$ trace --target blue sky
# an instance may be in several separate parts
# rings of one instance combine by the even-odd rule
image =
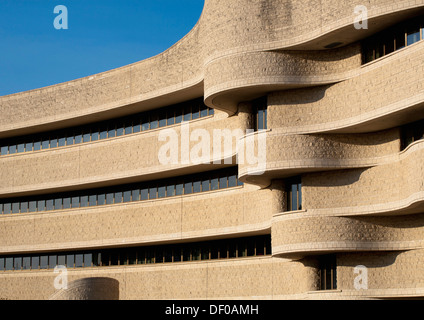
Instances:
[[[74,0],[0,0],[0,96],[43,87],[83,77],[116,68],[148,58],[166,50],[189,32],[199,19],[204,4],[203,0]],[[68,30],[56,30],[53,23],[58,14],[54,14],[54,8],[59,5],[65,5],[68,11]]]

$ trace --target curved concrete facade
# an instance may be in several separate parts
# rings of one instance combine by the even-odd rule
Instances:
[[[424,14],[424,1],[410,0],[367,0],[369,29],[354,29],[355,7],[350,1],[262,0],[206,0],[201,17],[190,33],[162,54],[124,67],[50,87],[0,97],[0,139],[3,144],[36,134],[109,120],[184,103],[199,97],[215,114],[190,120],[187,127],[177,125],[58,148],[0,155],[0,268],[0,299],[307,299],[360,299],[413,298],[424,296],[423,273],[419,265],[423,255],[424,196],[423,140],[413,142],[405,148],[405,126],[424,118],[424,41],[420,41],[368,63],[363,64],[364,40],[381,31]],[[168,197],[87,207],[19,212],[25,199],[42,199],[58,193],[87,192],[96,188],[121,188],[124,184],[182,179],[190,176],[190,188],[199,188],[195,193],[173,194]],[[116,250],[119,264],[97,262],[89,265],[68,267],[69,290],[57,291],[53,285],[56,277],[53,260],[66,253],[84,256]],[[164,164],[160,158],[164,132],[169,129],[180,149],[175,163]],[[163,253],[152,262],[120,257],[136,247]],[[218,179],[215,173],[202,182],[199,175],[230,167],[235,168],[241,184]],[[203,150],[210,155],[201,162],[184,161],[188,151],[199,151],[199,136],[212,138]],[[193,248],[187,261],[175,248],[179,246],[206,247],[209,253],[196,260]],[[368,275],[367,289],[355,287],[356,266],[365,266]],[[330,287],[322,280],[328,260],[335,280]],[[51,260],[44,267],[31,268],[33,261],[46,256]],[[233,239],[249,239],[237,245],[236,254],[232,256],[230,244]],[[266,127],[259,126],[261,107],[266,109]],[[246,161],[250,146],[260,163]],[[257,237],[269,237],[270,247],[260,245]],[[258,98],[264,98],[265,105],[258,106]],[[165,254],[173,249],[171,261]],[[424,25],[419,40],[424,40]]]

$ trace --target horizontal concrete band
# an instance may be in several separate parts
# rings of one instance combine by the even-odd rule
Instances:
[[[272,250],[274,256],[291,257],[298,258],[309,255],[337,252],[386,251],[402,251],[423,248],[424,242],[422,235],[424,216],[420,214],[410,216],[374,217],[346,217],[306,215],[278,215],[274,217],[272,225]]]

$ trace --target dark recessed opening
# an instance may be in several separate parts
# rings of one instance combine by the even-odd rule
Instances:
[[[341,44],[342,46],[342,42],[336,42],[329,44],[323,48],[330,49],[340,46]]]

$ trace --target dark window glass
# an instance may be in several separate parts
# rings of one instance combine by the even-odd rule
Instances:
[[[71,199],[72,205],[71,203],[72,208],[79,208],[80,206],[80,198],[79,196],[75,196],[71,198]]]
[[[145,252],[146,259],[146,263],[149,264],[155,263],[155,253],[154,249],[147,249]]]
[[[67,198],[63,198],[63,209],[67,209],[71,208],[71,198],[69,197],[65,197]]]
[[[237,186],[237,177],[236,175],[232,175],[228,177],[228,187],[233,187]]]
[[[190,247],[186,246],[184,246],[182,250],[183,254],[182,253],[183,259],[183,261],[191,261],[191,251]]]
[[[146,116],[143,116],[142,121],[142,131],[145,131],[150,129],[150,120],[148,115],[144,115]]]
[[[50,199],[46,200],[46,209],[47,211],[54,210],[54,199]]]
[[[15,257],[14,260],[14,270],[21,270],[22,268],[22,257]]]
[[[195,246],[196,247],[192,248],[192,261],[196,261],[201,259],[201,251],[199,247]]]
[[[17,151],[17,146],[15,145],[10,145],[9,148],[9,154],[15,154]]]
[[[4,214],[8,214],[12,213],[12,204],[10,203],[4,203],[3,206],[3,212]]]
[[[123,196],[122,191],[117,191],[119,192],[115,192],[114,196],[115,198],[114,203],[122,203],[123,199]]]
[[[37,210],[40,211],[44,211],[46,208],[46,201],[44,200],[38,200],[37,203]]]
[[[122,136],[124,133],[124,129],[125,125],[124,125],[123,121],[119,121],[121,122],[118,122],[116,130],[116,136]]]
[[[32,256],[31,259],[31,269],[35,270],[40,268],[40,260],[39,256]]]
[[[55,255],[50,255],[49,258],[49,268],[54,269],[57,265],[57,256]]]
[[[41,149],[41,141],[34,141],[33,148],[34,151],[37,151]]]
[[[21,205],[20,212],[23,213],[27,213],[28,211],[28,202],[26,201],[22,202],[21,201]],[[1,207],[0,210],[1,212]]]
[[[131,202],[131,190],[127,190],[123,192],[123,202]]]
[[[23,257],[22,264],[22,268],[23,270],[27,270],[31,269],[31,257],[27,256],[25,257]]]
[[[52,135],[50,141],[50,148],[57,148],[58,146],[58,139],[56,135]]]
[[[119,265],[119,252],[113,251],[110,254],[110,264],[113,265]]]
[[[83,133],[79,130],[75,132],[74,142],[75,144],[79,144],[82,143],[83,139],[82,134]]]
[[[9,154],[8,153],[8,146],[3,146],[1,147],[1,151],[0,151],[2,156],[5,155]]]
[[[187,181],[189,182],[185,182],[184,185],[184,194],[191,194],[193,191],[193,185],[191,181]]]
[[[166,186],[162,185],[158,187],[158,198],[162,198],[166,197]]]
[[[139,116],[135,118],[133,124],[133,132],[136,133],[137,133],[141,131],[141,119]]]
[[[173,125],[175,122],[175,109],[173,108],[167,111],[167,125]]]
[[[132,120],[131,119],[127,119],[125,125],[125,135],[132,134],[133,132]]]
[[[136,264],[136,251],[133,249],[131,249],[127,251],[127,262],[129,265],[133,265]]]
[[[193,192],[196,193],[201,192],[201,181],[194,181],[193,184]]]
[[[69,146],[74,144],[74,136],[72,135],[73,136],[68,136],[66,139],[66,145]]]
[[[108,127],[108,137],[111,138],[116,137],[116,129],[114,124],[109,124]]]
[[[334,255],[328,255],[324,256],[321,256],[320,259],[320,266],[319,264],[320,272],[321,283],[320,286],[320,290],[332,290],[337,289],[337,271],[336,256]]]
[[[107,139],[108,135],[108,131],[107,126],[106,124],[102,124],[100,127],[99,135],[99,139]]]
[[[154,113],[150,115],[150,129],[154,129],[158,128],[158,115]]]
[[[91,131],[89,127],[88,127],[84,129],[83,134],[83,142],[90,142],[91,140]]]
[[[184,184],[181,182],[177,182],[176,186],[175,187],[175,194],[178,195],[182,195],[184,191]]]
[[[193,121],[194,119],[198,119],[200,116],[200,106],[197,104],[196,104],[192,106],[192,117]]]
[[[191,106],[188,105],[184,107],[184,118],[183,116],[184,121],[188,121],[192,120]]]
[[[145,252],[143,248],[137,250],[137,264],[145,264]]]
[[[230,241],[228,247],[228,257],[231,258],[236,258],[237,256],[237,247],[235,242],[234,241]]]
[[[397,50],[401,49],[405,47],[405,33],[401,31],[397,32],[395,35],[396,50]]]
[[[84,195],[83,194],[80,198],[80,207],[88,207],[89,203],[88,202],[88,196]]]
[[[420,41],[420,30],[418,27],[408,32],[407,33],[407,45],[410,45],[416,42]]]
[[[209,191],[210,189],[210,180],[208,179],[203,179],[202,182],[202,192]]]
[[[61,198],[57,198],[54,200],[54,204],[55,210],[61,210],[62,208],[63,199]]]
[[[6,257],[5,260],[5,270],[9,271],[12,270],[13,270],[13,257]]]
[[[101,252],[97,252],[93,253],[92,261],[92,265],[95,266],[100,266],[101,264],[101,259],[102,257]]]
[[[106,203],[106,194],[102,193],[100,194],[99,194],[97,198],[98,198],[97,201],[98,205],[105,205]]]
[[[200,108],[200,117],[204,117],[208,116],[208,107],[206,105],[202,104]]]
[[[213,177],[211,180],[211,190],[218,190],[219,188],[219,181],[218,177]]]
[[[47,269],[48,267],[48,255],[41,255],[40,258],[40,269]]]
[[[66,145],[66,138],[64,137],[59,137],[58,140],[58,147],[62,147]]]
[[[33,200],[34,201],[29,201],[29,212],[36,212],[37,210],[37,201]]]
[[[258,110],[257,119],[257,126],[258,130],[260,130],[264,129],[263,126],[263,118],[264,120],[263,110]]]
[[[91,195],[89,197],[89,206],[96,206],[97,204],[97,195],[95,194]]]
[[[18,202],[14,202],[16,203],[12,203],[12,213],[19,213],[20,211],[20,203]]]
[[[167,125],[167,118],[166,109],[163,109],[159,111],[159,127],[163,127]]]
[[[25,152],[25,144],[23,143],[19,143],[17,146],[17,151],[18,153],[22,153]]]
[[[114,202],[114,193],[110,192],[111,193],[107,193],[106,196],[106,204],[113,204]]]
[[[227,178],[226,176],[224,177],[220,177],[219,180],[219,187],[220,189],[227,188]]]
[[[84,267],[90,267],[92,266],[93,258],[93,254],[91,253],[85,253],[84,256],[84,263],[83,261]]]
[[[67,267],[70,268],[74,268],[75,266],[75,255],[73,254],[68,254],[66,258],[67,262]]]
[[[175,112],[175,123],[178,124],[182,122],[183,118],[183,110],[181,108],[177,108]]]
[[[28,152],[32,151],[33,149],[33,143],[31,142],[29,142],[25,144],[25,151]],[[57,146],[57,142],[56,140],[56,144]],[[55,145],[54,147],[56,147]]]
[[[384,41],[385,43],[385,53],[386,55],[391,53],[395,51],[395,40],[393,35],[389,35],[388,37],[387,35]]]
[[[173,184],[171,184],[167,186],[166,189],[166,193],[167,197],[175,196],[175,185]]]
[[[91,134],[91,141],[95,141],[99,140],[99,129],[97,128],[94,129],[93,127]]]
[[[156,199],[157,197],[157,188],[155,187],[151,187],[153,188],[149,188],[149,199]]]
[[[83,258],[84,260],[84,255],[82,254],[75,254],[75,268],[79,268],[83,267],[83,262],[84,264]]]
[[[139,201],[140,199],[140,189],[133,189],[131,192],[132,201]]]
[[[140,190],[140,199],[143,200],[148,200],[149,196],[148,198],[149,190],[146,188],[144,188]]]
[[[181,252],[181,248],[180,246],[176,246],[175,248],[174,246],[173,253],[173,258],[174,262],[180,262],[182,257]]]
[[[62,254],[59,254],[57,257],[57,265],[60,266],[66,266],[66,255]]]
[[[102,252],[101,259],[101,265],[104,266],[109,266],[110,264],[110,256],[109,252],[104,252],[103,254]]]

